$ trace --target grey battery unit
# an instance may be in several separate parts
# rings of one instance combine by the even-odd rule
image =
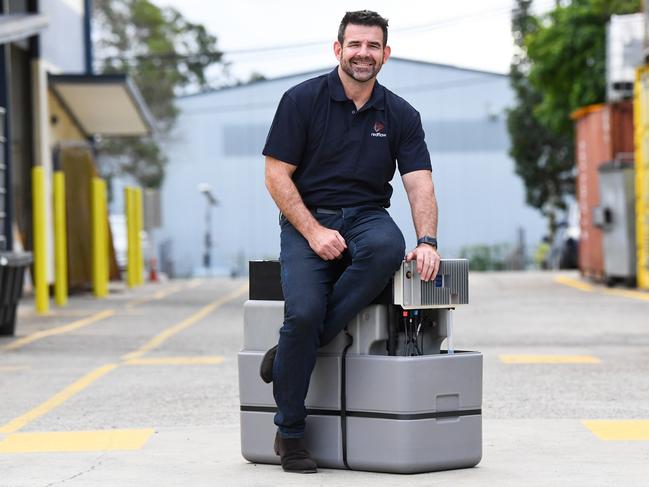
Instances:
[[[407,331],[414,314],[395,304],[373,304],[362,310],[346,327],[350,338],[343,332],[319,350],[306,401],[308,415],[305,434],[306,445],[319,467],[346,468],[379,472],[414,473],[476,466],[482,455],[482,355],[478,352],[441,350],[450,330],[452,309],[434,306],[418,309],[417,353],[413,353],[413,337]],[[273,421],[276,410],[271,384],[266,384],[259,378],[259,366],[265,351],[277,343],[283,319],[283,301],[255,299],[244,303],[244,346],[238,356],[241,415],[241,445],[243,457],[251,462],[279,464],[279,457],[272,451],[276,429]],[[390,349],[390,328],[399,333]]]
[[[404,262],[393,278],[394,302],[406,309],[415,309],[436,307],[445,308],[461,304],[468,304],[468,281],[469,265],[467,259],[442,259],[436,279],[431,281],[422,281],[416,270],[416,261]]]

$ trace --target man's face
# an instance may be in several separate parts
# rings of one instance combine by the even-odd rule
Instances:
[[[358,82],[365,82],[375,78],[382,66],[387,60],[390,54],[390,46],[383,46],[383,30],[377,26],[368,26],[348,24],[345,30],[342,46],[337,40],[334,44],[334,51],[342,69],[345,73]]]

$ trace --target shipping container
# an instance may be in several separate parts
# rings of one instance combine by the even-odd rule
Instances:
[[[636,179],[635,183],[636,201],[636,239],[637,261],[637,283],[640,288],[649,289],[649,66],[641,66],[636,72],[636,79],[634,92],[635,128],[635,141]]]
[[[633,131],[633,106],[631,102],[624,101],[615,103],[593,105],[584,107],[574,112],[571,117],[575,120],[577,172],[577,200],[579,208],[580,230],[579,253],[579,268],[582,275],[597,280],[604,280],[604,265],[602,239],[602,230],[593,225],[593,212],[600,204],[598,168],[602,165],[613,160],[632,156],[634,148]]]

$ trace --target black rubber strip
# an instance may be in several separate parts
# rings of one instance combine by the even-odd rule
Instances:
[[[347,424],[346,417],[347,419],[346,400],[346,360],[347,352],[353,342],[353,337],[348,331],[346,326],[344,330],[348,340],[348,342],[342,353],[341,362],[341,394],[340,401],[341,409],[340,413],[341,421],[342,455],[343,464],[348,469],[350,469],[347,459]]]
[[[346,411],[346,416],[350,417],[376,419],[401,420],[417,420],[434,419],[466,416],[481,415],[481,409],[475,409],[473,410],[451,411],[420,413],[390,413],[359,411]],[[246,412],[257,412],[276,413],[278,408],[267,406],[245,406],[241,405],[240,410]],[[307,409],[307,415],[328,416],[341,416],[341,411],[337,410],[321,409]]]
[[[408,414],[406,413],[387,413],[375,412],[353,411],[347,411],[347,416],[352,417],[378,419],[401,420],[414,420],[435,419],[457,417],[463,416],[480,415],[481,413],[481,409],[475,410],[451,411],[438,412]]]

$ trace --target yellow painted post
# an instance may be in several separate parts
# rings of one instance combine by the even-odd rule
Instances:
[[[47,278],[46,215],[45,182],[45,173],[43,167],[38,166],[32,169],[33,202],[33,240],[34,276],[35,298],[36,311],[43,314],[47,313],[49,309],[49,294]]]
[[[67,305],[68,291],[67,254],[67,233],[66,214],[65,191],[65,177],[63,171],[55,171],[54,176],[54,233],[55,255],[55,301],[58,306],[63,306]]]
[[[124,192],[124,193],[127,234],[127,283],[130,288],[135,287],[137,283],[135,279],[136,274],[135,269],[136,258],[135,253],[136,244],[135,243],[135,224],[133,199],[134,193],[134,188],[126,186]]]
[[[144,258],[142,250],[142,243],[141,234],[143,230],[143,195],[141,186],[140,187],[135,188],[135,199],[136,243],[136,252],[137,258],[136,263],[136,281],[138,285],[144,284]]]
[[[92,251],[93,285],[94,293],[96,297],[105,297],[108,293],[108,268],[109,264],[108,253],[108,233],[107,224],[106,189],[105,181],[100,178],[96,177],[92,181]]]
[[[649,289],[649,65],[637,68],[634,92],[634,136],[635,140],[636,206],[636,238],[637,260],[637,283],[640,288]]]

